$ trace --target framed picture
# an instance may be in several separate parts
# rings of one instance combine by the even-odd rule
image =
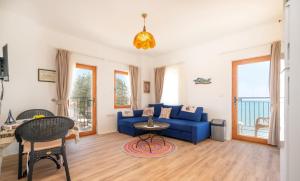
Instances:
[[[144,81],[144,93],[150,93],[150,81]]]
[[[43,82],[51,82],[55,83],[56,79],[56,72],[55,70],[39,69],[38,70],[38,81]]]

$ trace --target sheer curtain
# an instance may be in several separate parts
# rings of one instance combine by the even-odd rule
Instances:
[[[270,74],[270,89],[271,107],[271,111],[270,126],[269,124],[270,129],[269,133],[268,144],[275,145],[279,146],[280,140],[280,70],[281,50],[281,43],[282,42],[279,41],[272,43],[271,49],[271,53]]]
[[[130,77],[131,87],[131,103],[132,109],[137,109],[138,107],[138,77],[139,71],[138,67],[130,65],[129,68]]]
[[[57,101],[56,101],[58,106],[57,111],[57,115],[62,116],[68,116],[68,103],[69,83],[70,77],[69,68],[69,63],[70,55],[69,51],[60,49],[58,51],[57,49],[56,62],[56,67],[57,79],[56,83],[57,97]]]
[[[178,65],[172,65],[174,66],[170,66],[166,67],[165,75],[164,80],[164,84],[163,91],[162,95],[161,102],[168,105],[178,105],[179,103],[180,81],[180,66]]]
[[[155,101],[156,103],[160,103],[161,101],[162,94],[164,85],[165,71],[165,67],[154,68],[155,74]]]

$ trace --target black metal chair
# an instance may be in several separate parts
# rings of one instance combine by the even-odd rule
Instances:
[[[34,119],[32,118],[36,115],[44,115],[46,117],[51,117],[56,116],[53,113],[47,110],[43,109],[29,109],[31,110],[27,110],[19,114],[16,119],[18,120],[23,119]],[[16,137],[16,139],[19,144],[18,162],[18,179],[20,179],[26,175],[26,172],[22,173],[22,163],[23,157],[24,145],[22,143],[22,139]]]
[[[34,119],[24,123],[17,128],[15,133],[17,137],[26,141],[30,142],[30,146],[28,166],[28,181],[32,180],[33,169],[34,163],[45,157],[53,156],[58,155],[62,155],[63,159],[63,164],[65,168],[66,175],[67,181],[71,180],[69,172],[66,154],[65,145],[65,137],[70,129],[74,127],[74,121],[66,117],[48,117],[44,118]],[[40,143],[46,143],[47,147],[42,149],[36,149],[36,145]],[[52,147],[48,142],[54,142],[58,140],[61,141],[60,144]]]

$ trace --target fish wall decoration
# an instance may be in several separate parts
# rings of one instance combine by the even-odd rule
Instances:
[[[195,84],[211,84],[212,82],[211,83],[211,78],[206,79],[204,78],[198,78],[194,80],[193,80]]]

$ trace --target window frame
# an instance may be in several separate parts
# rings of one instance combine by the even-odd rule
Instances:
[[[114,70],[114,108],[117,109],[131,108],[131,100],[129,104],[130,105],[126,105],[120,106],[116,105],[117,96],[116,93],[116,75],[119,74],[125,75],[129,77],[129,72],[117,70]],[[129,97],[129,101],[131,99],[130,95]]]

